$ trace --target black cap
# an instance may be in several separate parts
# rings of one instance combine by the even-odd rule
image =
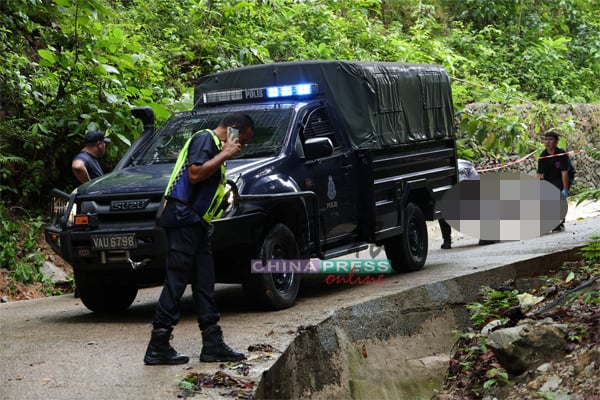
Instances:
[[[544,136],[547,137],[552,137],[556,139],[557,140],[559,140],[559,135],[558,133],[553,131],[548,131],[550,132],[546,132]]]
[[[88,143],[96,143],[100,141],[102,141],[105,143],[110,143],[110,139],[104,137],[104,133],[103,133],[99,131],[88,131],[85,135],[85,142]]]
[[[86,133],[85,142],[86,143],[95,143],[99,141],[104,141],[105,143],[109,143],[112,141],[109,139],[104,137],[104,133],[100,131],[96,130],[91,130]]]

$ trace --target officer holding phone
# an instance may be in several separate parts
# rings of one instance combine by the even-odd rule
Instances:
[[[199,327],[202,333],[203,345],[200,355],[200,362],[239,361],[245,358],[244,354],[234,351],[224,343],[222,331],[218,323],[220,317],[214,298],[215,277],[210,242],[209,228],[213,219],[218,218],[222,209],[221,204],[225,199],[225,188],[226,178],[225,161],[237,154],[253,135],[254,123],[247,114],[236,112],[226,115],[215,129],[200,131],[190,138],[180,153],[165,193],[166,204],[159,219],[167,234],[168,248],[165,280],[152,323],[153,329],[144,359],[145,363],[150,365],[187,363],[190,358],[175,351],[170,344],[171,332],[180,319],[180,301],[187,284],[191,283]]]
[[[231,137],[233,137],[233,139],[239,140],[239,129],[232,127],[227,127],[227,134],[228,138]]]

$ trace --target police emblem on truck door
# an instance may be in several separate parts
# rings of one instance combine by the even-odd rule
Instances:
[[[338,207],[338,203],[339,202],[335,201],[336,195],[336,190],[333,178],[330,174],[328,177],[327,194],[327,198],[332,201],[327,202],[326,207],[328,209],[334,208]]]
[[[307,162],[308,170],[308,177],[314,184],[313,189],[319,200],[319,206],[321,221],[321,233],[325,239],[340,239],[354,231],[357,223],[358,182],[354,166],[356,160],[350,147],[343,138],[337,127],[333,125],[327,111],[324,107],[318,107],[308,114],[304,127],[303,136],[304,140],[315,138],[328,138],[333,148],[331,153]]]
[[[328,177],[328,187],[327,196],[330,200],[334,200],[336,196],[336,192],[335,185],[333,179],[333,178],[330,174]]]

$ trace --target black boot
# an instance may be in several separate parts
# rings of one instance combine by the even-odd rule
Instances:
[[[189,362],[189,357],[178,353],[172,347],[169,342],[171,338],[172,328],[168,329],[164,328],[158,328],[152,330],[151,338],[144,359],[144,363],[148,365],[162,365],[160,364],[170,365],[183,364]]]
[[[566,221],[562,220],[560,224],[551,231],[554,232],[561,232],[565,230],[564,222]]]
[[[443,242],[442,246],[441,244],[441,249],[451,249],[451,239],[444,239]]]
[[[232,350],[229,346],[224,343],[222,331],[219,325],[213,325],[203,331],[202,330],[203,345],[200,356],[200,362],[233,361],[240,361],[246,358],[244,354]]]

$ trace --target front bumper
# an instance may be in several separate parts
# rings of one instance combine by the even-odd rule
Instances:
[[[133,268],[132,261],[143,264],[137,264],[145,269],[164,269],[167,246],[166,236],[163,229],[154,225],[145,227],[139,227],[134,228],[125,226],[117,228],[89,230],[62,230],[59,226],[52,225],[45,227],[45,239],[53,250],[76,269],[98,270],[125,269]],[[136,236],[136,248],[120,250],[116,249],[105,250],[93,248],[91,235],[114,235],[134,232]]]

